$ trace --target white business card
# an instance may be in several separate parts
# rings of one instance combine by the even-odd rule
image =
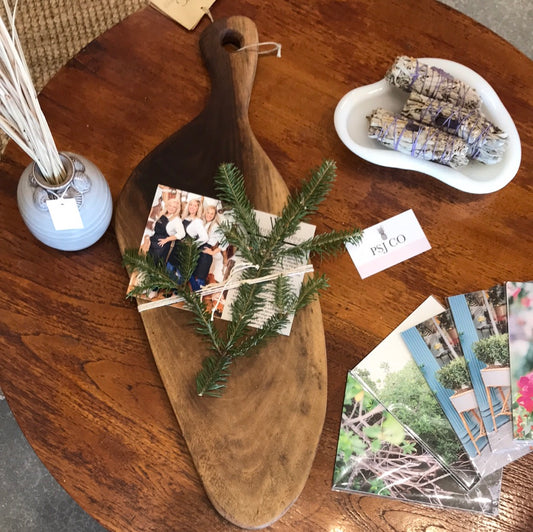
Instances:
[[[361,242],[357,245],[347,244],[347,249],[360,275],[363,279],[430,249],[432,249],[413,211],[411,209],[364,230]]]

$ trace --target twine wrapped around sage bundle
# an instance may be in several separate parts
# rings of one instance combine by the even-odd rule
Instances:
[[[421,63],[418,59],[406,56],[399,56],[394,62],[385,75],[385,79],[393,85],[409,92],[413,91],[443,101],[453,102],[461,107],[476,109],[480,108],[482,101],[475,89],[441,69]]]
[[[369,123],[368,137],[375,139],[385,146],[399,152],[421,159],[440,163],[454,168],[466,165],[469,161],[467,156],[468,144],[458,137],[431,126],[422,125],[400,115],[396,115],[382,108],[377,108],[368,117]]]
[[[411,92],[402,112],[405,117],[424,124],[440,128],[463,139],[468,145],[468,157],[479,161],[485,164],[494,164],[501,161],[507,145],[507,134],[488,120],[481,111],[474,109],[466,109],[448,101],[443,101],[425,96],[415,92]]]

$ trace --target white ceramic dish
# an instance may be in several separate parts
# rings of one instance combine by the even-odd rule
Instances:
[[[521,159],[521,150],[520,139],[514,122],[493,88],[478,74],[465,66],[449,60],[430,58],[420,58],[421,62],[440,68],[476,89],[483,99],[482,112],[496,125],[508,133],[508,146],[501,162],[493,165],[486,165],[473,160],[463,167],[455,169],[433,162],[420,160],[385,147],[375,140],[368,137],[368,122],[366,117],[377,107],[382,107],[392,112],[400,112],[407,98],[407,93],[391,85],[384,79],[373,84],[354,89],[346,94],[339,102],[335,110],[334,121],[336,130],[343,143],[353,152],[367,161],[383,166],[418,171],[429,175],[451,186],[463,191],[476,194],[482,194],[497,191],[509,183],[517,173]]]

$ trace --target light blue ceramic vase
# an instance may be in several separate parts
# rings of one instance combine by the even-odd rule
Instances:
[[[19,181],[17,192],[18,207],[24,222],[32,234],[45,245],[64,251],[74,251],[87,248],[101,238],[110,224],[113,206],[109,187],[102,173],[94,164],[82,156],[67,152],[61,152],[60,156],[67,174],[63,184],[52,188],[43,180],[41,172],[35,163],[30,164],[24,171]],[[75,198],[83,225],[82,229],[72,229],[56,230],[46,203],[49,199],[59,198]]]

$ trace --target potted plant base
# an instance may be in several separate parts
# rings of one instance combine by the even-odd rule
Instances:
[[[458,390],[454,395],[450,396],[450,400],[458,413],[470,411],[478,407],[477,403],[473,389]]]
[[[478,405],[475,395],[474,390],[470,388],[457,391],[454,395],[450,396],[450,401],[458,413],[465,428],[476,450],[477,454],[481,454],[476,442],[478,439],[486,435],[482,421],[477,411]],[[464,412],[471,412],[476,419],[479,427],[479,433],[477,437],[474,436],[467,421],[464,416]]]
[[[510,387],[511,383],[510,378],[510,370],[508,366],[494,366],[490,367],[486,367],[480,371],[483,382],[486,387]]]

